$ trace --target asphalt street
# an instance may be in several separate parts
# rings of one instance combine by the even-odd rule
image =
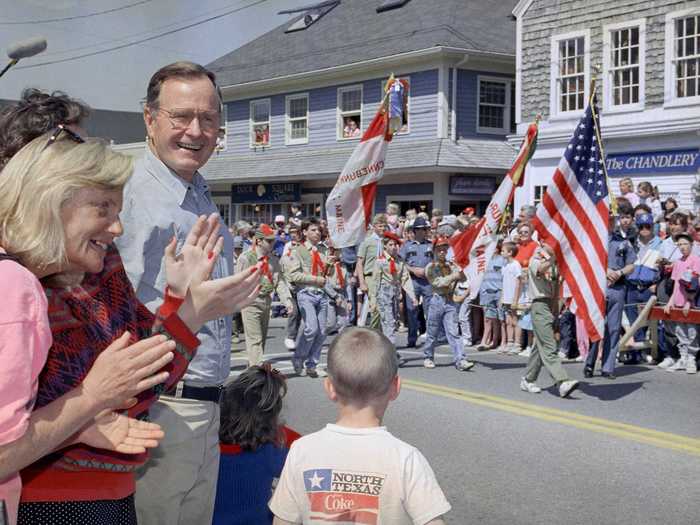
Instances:
[[[570,376],[583,382],[570,399],[560,399],[544,369],[538,381],[544,392],[536,395],[520,391],[519,384],[527,358],[472,351],[468,357],[478,363],[470,372],[459,372],[452,366],[448,346],[438,347],[436,369],[423,369],[421,352],[401,350],[406,334],[401,333],[398,348],[409,362],[400,371],[403,383],[401,396],[389,406],[384,423],[393,434],[418,448],[427,457],[453,509],[445,518],[449,524],[643,524],[694,525],[700,522],[700,375],[664,371],[647,365],[618,367],[618,378],[613,381],[598,376],[583,380],[583,364],[571,361],[564,364]],[[285,319],[272,319],[265,357],[290,378],[284,413],[286,424],[303,434],[314,432],[335,419],[334,405],[325,397],[320,379],[294,376],[289,353],[283,345]],[[234,345],[232,376],[242,371],[247,363],[243,342]]]

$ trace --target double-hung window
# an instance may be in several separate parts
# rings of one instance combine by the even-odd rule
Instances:
[[[620,24],[611,25],[604,28],[604,67],[605,71],[604,82],[604,106],[606,110],[642,109],[644,103],[645,23],[644,19]]]
[[[589,57],[588,46],[589,41],[588,30],[586,32],[568,35],[561,35],[553,37],[551,55],[552,60],[551,83],[551,111],[553,115],[579,114],[586,107],[588,91],[587,81],[589,77]]]
[[[666,83],[667,101],[680,103],[689,102],[694,103],[700,100],[700,10],[694,9],[681,12],[669,13],[666,18]]]
[[[286,96],[286,144],[291,145],[308,143],[309,133],[309,99],[308,94],[298,94]]]
[[[504,134],[510,132],[512,127],[511,124],[513,113],[513,81],[508,79],[503,79],[492,77],[487,77],[479,76],[478,81],[478,113],[477,132],[482,133],[493,133]]]
[[[270,142],[270,99],[259,100],[251,101],[250,106],[250,147],[264,146],[268,146]]]
[[[362,131],[362,109],[363,87],[361,85],[357,86],[342,87],[338,89],[337,136],[338,140],[360,138]]]

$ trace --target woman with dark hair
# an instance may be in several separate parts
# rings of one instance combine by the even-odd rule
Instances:
[[[23,91],[21,98],[17,104],[5,108],[0,114],[0,170],[22,147],[41,135],[57,128],[59,124],[68,127],[80,135],[84,135],[81,128],[91,111],[89,107],[81,102],[68,96],[63,92],[55,91],[50,94],[34,88],[28,88]]]
[[[224,388],[221,401],[220,445],[221,453],[213,525],[256,524],[272,523],[273,517],[267,506],[278,477],[281,473],[291,443],[301,436],[282,425],[279,418],[287,389],[285,377],[266,362],[261,365],[250,367]]]

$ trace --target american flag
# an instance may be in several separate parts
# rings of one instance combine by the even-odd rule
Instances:
[[[609,210],[609,198],[607,180],[601,148],[598,114],[594,95],[578,124],[538,208],[533,223],[540,239],[554,249],[562,276],[572,295],[571,311],[578,314],[584,321],[591,341],[602,339],[604,329]]]

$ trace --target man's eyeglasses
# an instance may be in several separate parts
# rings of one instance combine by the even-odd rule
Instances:
[[[218,131],[220,124],[220,114],[218,111],[206,110],[199,110],[184,108],[175,108],[171,109],[160,108],[152,110],[158,112],[164,112],[169,120],[174,130],[185,130],[190,126],[195,117],[197,117],[201,129],[208,132],[214,131]]]
[[[84,143],[85,141],[82,137],[63,124],[59,124],[55,130],[52,133],[43,149],[45,150],[47,148],[52,144],[56,142],[62,133],[66,135],[72,140],[77,143]]]

